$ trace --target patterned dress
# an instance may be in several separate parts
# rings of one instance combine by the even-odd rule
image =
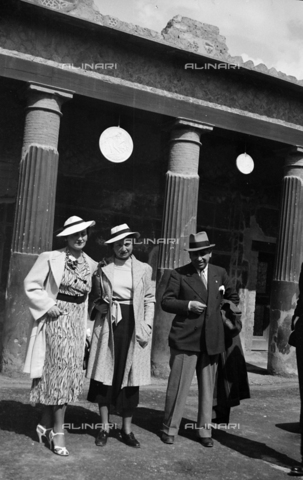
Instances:
[[[30,402],[48,405],[61,405],[75,401],[82,390],[84,374],[83,365],[83,360],[86,330],[85,322],[87,302],[79,304],[57,300],[57,306],[63,313],[56,319],[47,317],[45,322],[46,346],[46,355],[42,377],[33,381],[30,396]],[[59,293],[71,296],[81,296],[89,292],[91,288],[91,276],[90,269],[83,255],[76,261],[70,260],[67,252],[65,268],[60,287]]]

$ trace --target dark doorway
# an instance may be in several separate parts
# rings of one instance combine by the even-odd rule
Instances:
[[[273,275],[275,252],[275,244],[263,242],[253,242],[253,250],[258,250],[257,278],[256,281],[256,297],[254,323],[253,331],[252,350],[268,350],[269,327],[270,319],[270,292]]]

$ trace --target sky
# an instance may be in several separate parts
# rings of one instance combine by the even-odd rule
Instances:
[[[269,68],[273,67],[282,72],[303,79],[303,0],[93,0],[101,14],[114,16],[123,21],[142,26],[160,32],[175,15],[182,15],[206,23],[217,26],[225,39],[231,56],[242,56],[244,61],[251,60],[256,64],[263,63]]]

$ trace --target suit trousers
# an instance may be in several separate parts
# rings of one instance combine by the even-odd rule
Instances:
[[[168,382],[166,397],[164,418],[162,431],[169,435],[175,436],[178,432],[189,391],[195,371],[196,371],[198,384],[198,414],[196,427],[197,437],[211,437],[211,428],[213,401],[213,397],[216,379],[219,355],[209,355],[206,353],[182,351],[171,349],[170,366],[171,370]]]

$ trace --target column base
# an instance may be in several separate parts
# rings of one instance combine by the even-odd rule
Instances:
[[[298,291],[298,284],[293,282],[279,281],[273,281],[272,285],[271,302],[270,334],[268,356],[268,370],[271,375],[290,376],[297,375],[297,368],[295,348],[288,345],[288,340],[291,329],[291,322],[296,303],[296,295]]]

